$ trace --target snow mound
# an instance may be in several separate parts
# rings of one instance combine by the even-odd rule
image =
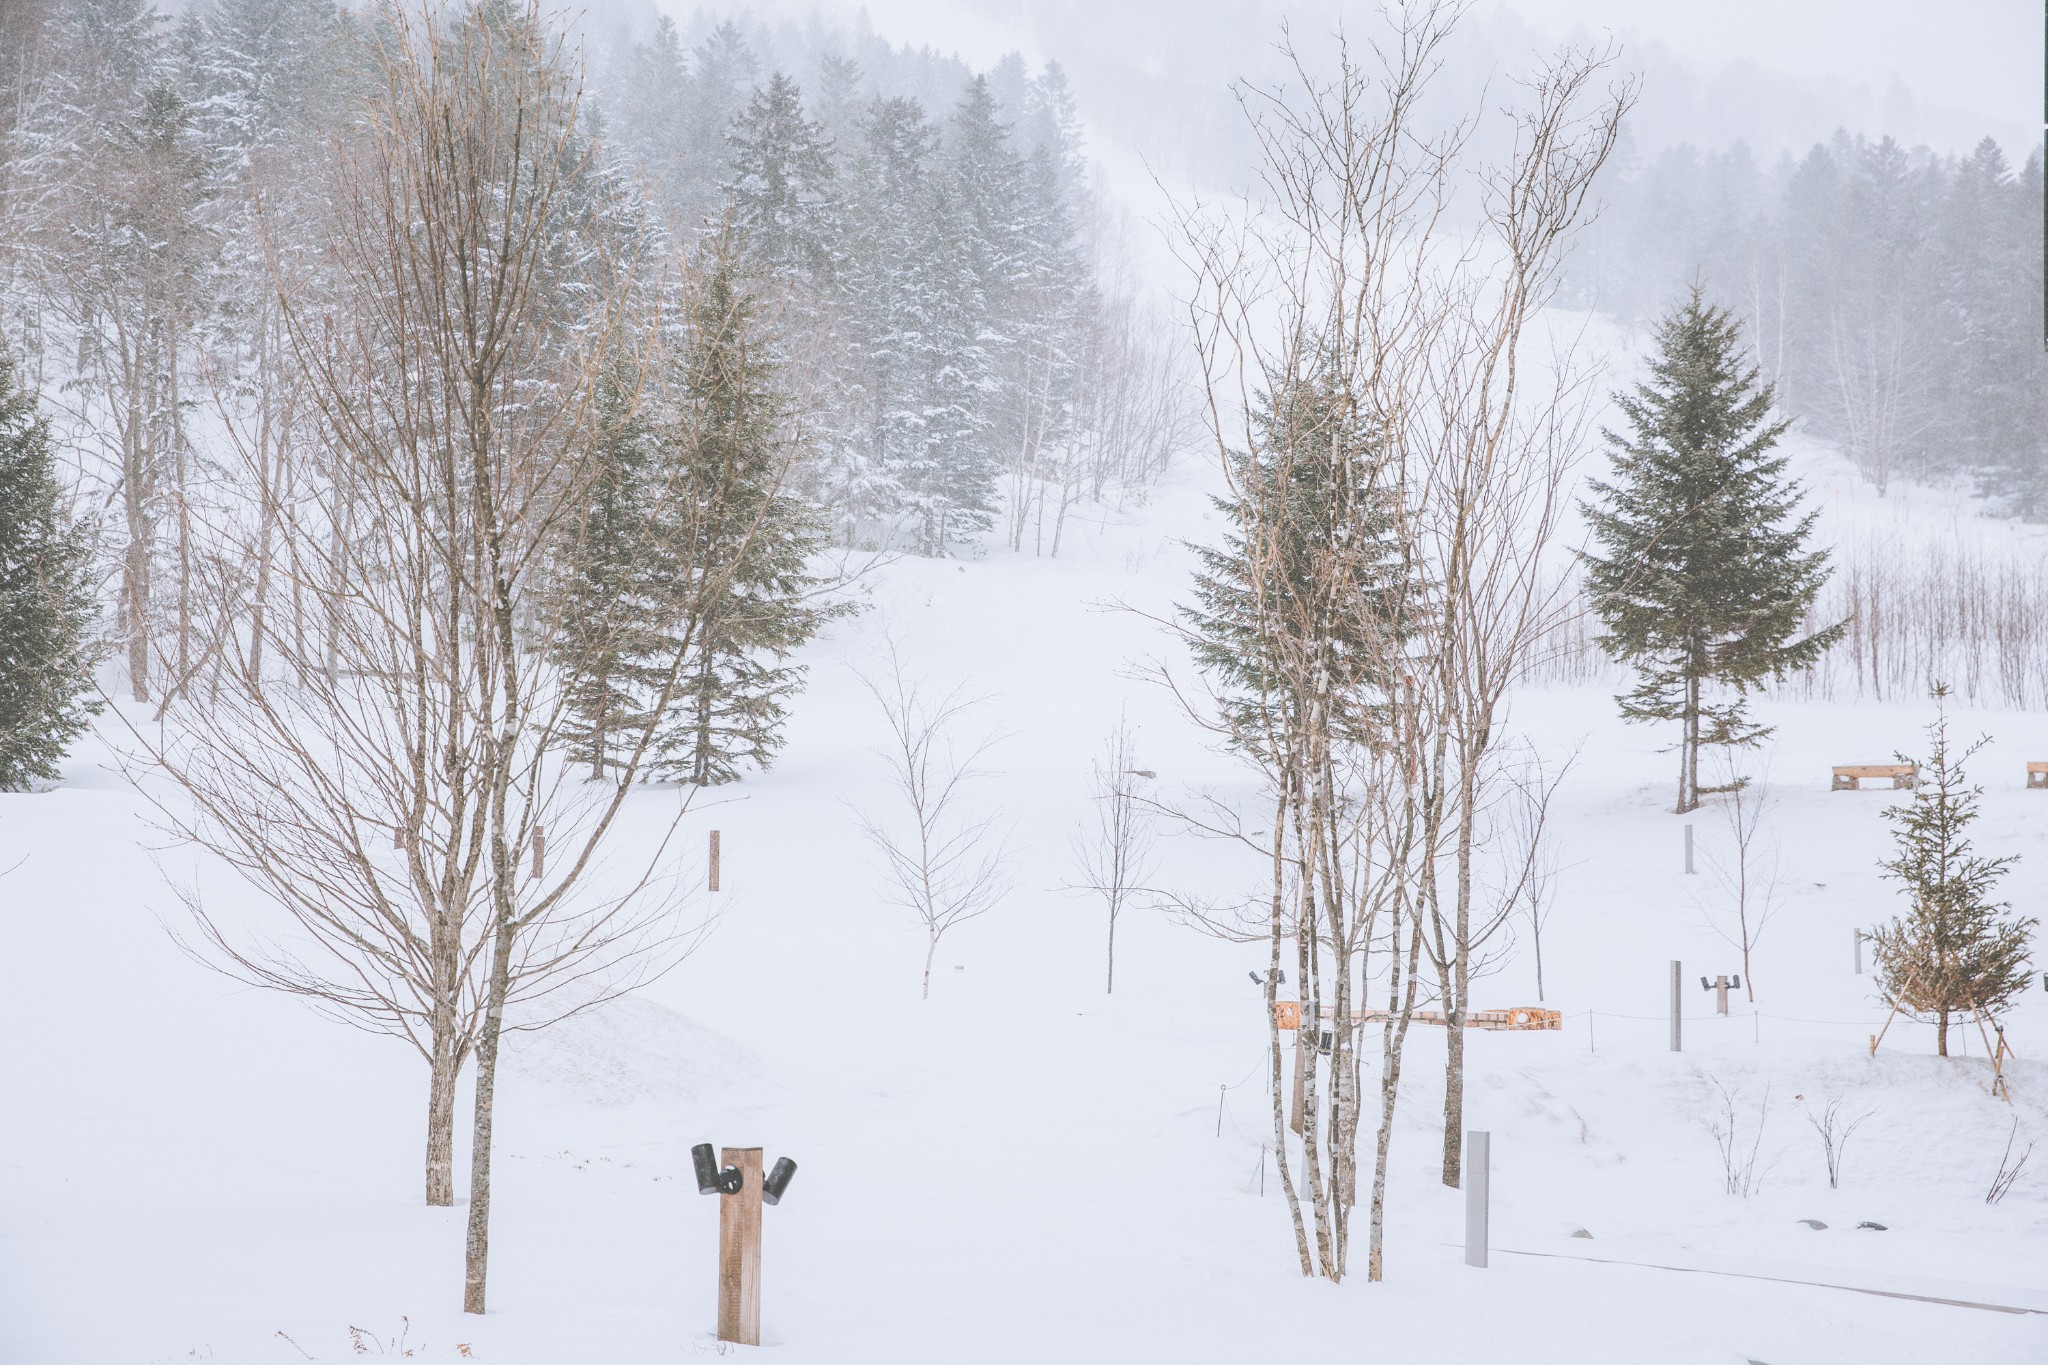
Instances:
[[[546,1029],[507,1035],[507,1069],[524,1081],[538,1083],[600,1104],[619,1105],[648,1100],[697,1105],[725,1092],[760,1085],[766,1069],[759,1059],[724,1035],[649,1000],[628,996],[579,1012]]]

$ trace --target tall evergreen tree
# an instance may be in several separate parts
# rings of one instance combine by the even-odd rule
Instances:
[[[684,196],[676,204],[716,223],[720,186],[728,152],[727,138],[735,117],[741,111],[757,81],[757,61],[741,30],[730,21],[723,21],[692,50],[685,99],[679,127],[689,164],[680,180]]]
[[[831,479],[850,526],[881,523],[904,511],[919,517],[921,548],[928,548],[937,534],[922,534],[935,519],[918,513],[931,505],[930,486],[936,482],[937,444],[932,432],[934,412],[944,408],[935,378],[943,372],[947,299],[944,221],[934,173],[938,133],[916,99],[894,98],[873,100],[864,117],[861,144],[852,164],[841,287],[848,320],[858,419],[850,425]]]
[[[1981,788],[1967,786],[1963,764],[1987,741],[1980,740],[1959,755],[1951,755],[1946,712],[1947,687],[1936,686],[1937,718],[1928,728],[1930,750],[1911,801],[1891,808],[1897,855],[1881,864],[1887,877],[1900,882],[1909,900],[1909,911],[1873,933],[1874,955],[1885,1000],[1904,1013],[1938,1025],[1938,1055],[1948,1056],[1948,1033],[1954,1015],[1985,1017],[2002,1012],[2030,983],[2028,963],[2031,932],[2039,920],[2001,913],[2010,908],[1990,898],[2015,858],[1979,856],[1965,832],[1977,817]]]
[[[787,698],[801,686],[804,669],[787,661],[835,612],[819,600],[823,584],[806,566],[820,539],[812,513],[787,485],[796,456],[788,399],[778,384],[769,341],[742,278],[730,228],[710,243],[710,272],[693,302],[674,384],[678,403],[658,441],[657,496],[645,589],[655,601],[677,604],[664,618],[691,643],[690,662],[657,733],[658,771],[701,786],[733,781],[745,764],[765,769],[780,749]],[[658,690],[660,678],[641,678],[643,696]]]
[[[577,723],[563,728],[571,760],[589,764],[591,780],[602,780],[606,770],[633,747],[648,715],[635,662],[645,657],[652,622],[642,585],[649,553],[650,476],[653,438],[647,418],[637,407],[637,391],[623,361],[613,361],[601,371],[593,403],[594,476],[587,503],[559,553],[550,609],[556,627],[549,654],[565,673],[568,710]]]
[[[1627,436],[1606,432],[1614,469],[1612,481],[1591,483],[1597,500],[1584,507],[1602,554],[1585,555],[1588,587],[1605,628],[1604,649],[1639,672],[1635,689],[1618,698],[1626,720],[1680,722],[1678,812],[1691,811],[1699,802],[1699,749],[1704,745],[1753,745],[1769,731],[1748,719],[1747,695],[1759,683],[1810,664],[1842,634],[1840,623],[1801,637],[1800,629],[1829,573],[1826,552],[1805,549],[1817,514],[1798,512],[1802,491],[1774,447],[1788,424],[1772,418],[1773,391],[1741,351],[1738,325],[1727,311],[1706,305],[1697,285],[1686,302],[1659,325],[1649,381],[1614,399],[1631,426]]]
[[[1382,452],[1372,443],[1356,405],[1324,355],[1308,374],[1279,381],[1260,403],[1256,449],[1232,453],[1233,492],[1213,502],[1228,526],[1221,547],[1199,547],[1193,605],[1181,609],[1195,660],[1216,685],[1234,741],[1259,749],[1292,743],[1311,724],[1326,725],[1331,737],[1366,742],[1395,692],[1402,642],[1417,586],[1402,540],[1400,496]]]
[[[820,124],[804,116],[801,91],[791,77],[777,71],[735,118],[729,133],[729,176],[724,186],[737,232],[756,269],[779,279],[821,282],[829,278],[836,232],[832,199],[834,172],[827,135]]]
[[[25,791],[34,780],[56,778],[59,763],[99,703],[89,697],[94,650],[92,632],[96,609],[89,573],[91,546],[83,527],[67,518],[52,460],[48,425],[38,416],[33,397],[17,385],[14,362],[0,354],[0,791]]]

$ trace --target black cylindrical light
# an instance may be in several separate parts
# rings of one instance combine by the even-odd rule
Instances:
[[[700,1143],[690,1150],[699,1193],[707,1195],[720,1192],[721,1186],[720,1174],[712,1145],[708,1143]]]
[[[797,1169],[796,1162],[786,1157],[778,1158],[763,1183],[761,1196],[766,1204],[774,1205],[779,1203]]]

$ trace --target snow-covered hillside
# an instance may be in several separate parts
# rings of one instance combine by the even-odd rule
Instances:
[[[1580,755],[1557,801],[1559,890],[1544,940],[1547,1003],[1567,1016],[1560,1033],[1473,1034],[1468,1124],[1493,1133],[1494,1264],[1461,1264],[1462,1197],[1436,1183],[1442,1034],[1417,1027],[1397,1136],[1385,1284],[1304,1282],[1269,1164],[1261,997],[1245,978],[1264,956],[1139,911],[1119,926],[1116,994],[1103,995],[1100,910],[1063,891],[1090,758],[1123,711],[1161,795],[1249,790],[1144,672],[1169,643],[1147,620],[1184,591],[1191,539],[1213,534],[1196,466],[1146,508],[1080,529],[1057,559],[901,560],[871,575],[868,608],[817,643],[779,767],[698,804],[683,842],[695,861],[714,827],[725,851],[714,932],[676,969],[630,998],[519,1043],[502,1083],[491,1314],[459,1314],[461,1210],[423,1208],[418,1193],[425,1067],[398,1045],[335,1026],[291,1000],[238,988],[179,951],[183,913],[158,864],[179,868],[99,740],[79,748],[59,789],[0,801],[0,1175],[0,1360],[28,1365],[339,1360],[363,1354],[539,1365],[622,1365],[744,1353],[712,1339],[716,1206],[688,1178],[691,1144],[759,1145],[802,1166],[787,1201],[766,1213],[765,1352],[787,1362],[1235,1362],[1291,1358],[1551,1362],[2027,1362],[2048,1359],[2048,1167],[2032,1167],[1997,1206],[1983,1198],[2010,1132],[2048,1138],[2048,995],[2032,992],[2010,1018],[2012,1105],[1989,1097],[1983,1051],[1937,1060],[1929,1029],[1895,1022],[1875,1057],[1865,1041],[1884,1021],[1869,977],[1855,975],[1853,933],[1895,912],[1897,895],[1877,874],[1890,792],[1831,793],[1828,767],[1918,747],[1929,704],[1768,702],[1767,788],[1786,901],[1756,953],[1757,1000],[1720,1019],[1694,978],[1741,969],[1710,923],[1711,879],[1682,872],[1683,823],[1714,854],[1720,814],[1668,815],[1673,764],[1658,734],[1618,722],[1606,689],[1531,689],[1514,698],[1514,723],[1548,753]],[[996,911],[945,938],[930,1001],[918,1000],[922,939],[881,897],[853,812],[881,799],[880,718],[859,682],[888,630],[912,673],[986,693],[985,721],[1004,732],[977,797],[1014,825],[1015,889]],[[1994,736],[1971,769],[1986,788],[1980,844],[2021,856],[2007,895],[2032,913],[2048,904],[2048,794],[2022,790],[2024,760],[2048,758],[2048,715],[1963,710],[1956,729]],[[1933,495],[1872,500],[1821,450],[1798,455],[1833,524],[1881,523],[1900,540],[1950,533]],[[1210,842],[1165,839],[1160,882],[1219,894],[1255,884],[1260,869]],[[1762,1132],[1756,1193],[1729,1196],[1712,1134],[1724,1088]],[[1805,1114],[1831,1102],[1869,1118],[1850,1143],[1836,1190]],[[1477,993],[1482,1007],[1537,1003],[1527,937]],[[1666,1050],[1664,1004],[1670,959],[1686,967],[1685,1052]],[[260,929],[269,912],[202,868],[216,913]],[[639,792],[631,838],[666,822],[676,790]]]

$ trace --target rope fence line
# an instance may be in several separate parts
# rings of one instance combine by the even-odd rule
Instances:
[[[1876,1027],[1879,1021],[1872,1019],[1829,1019],[1784,1015],[1768,1011],[1751,1010],[1728,1013],[1680,1014],[1680,1022],[1688,1024],[1736,1020],[1748,1017],[1753,1022],[1763,1019],[1785,1022],[1870,1029]],[[1589,1036],[1598,1018],[1665,1024],[1669,1022],[1670,1015],[1641,1016],[1617,1011],[1589,1009],[1559,1013],[1559,1021],[1585,1019],[1589,1021]],[[1220,1138],[1226,1110],[1227,1094],[1258,1077],[1267,1064],[1267,1059],[1263,1054],[1237,1083],[1219,1084],[1216,1136]],[[1231,1125],[1240,1138],[1251,1141],[1232,1114]],[[1265,1147],[1265,1139],[1261,1136],[1262,1153]]]
[[[1834,1019],[1819,1019],[1800,1016],[1787,1016],[1765,1011],[1751,1010],[1722,1015],[1717,1013],[1681,1014],[1681,1021],[1686,1023],[1745,1018],[1764,1018],[1783,1021],[1872,1028],[1879,1021],[1871,1019],[1852,1020]],[[1562,1019],[1602,1017],[1643,1022],[1668,1023],[1670,1015],[1641,1016],[1615,1011],[1589,1010],[1561,1014]]]

